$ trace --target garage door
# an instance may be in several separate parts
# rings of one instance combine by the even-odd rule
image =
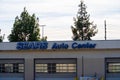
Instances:
[[[24,80],[24,60],[23,59],[17,60],[19,59],[15,60],[17,59],[0,59],[0,80]]]
[[[106,75],[106,80],[120,80],[120,58],[106,58],[105,62],[106,64],[105,63],[106,67],[105,65],[106,69],[105,73]]]
[[[76,59],[35,59],[35,80],[74,80],[75,76],[76,76]]]

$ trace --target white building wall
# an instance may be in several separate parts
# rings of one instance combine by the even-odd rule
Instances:
[[[24,58],[25,60],[25,80],[33,80],[34,78],[34,59],[37,58],[77,58],[77,75],[80,77],[82,74],[82,57],[83,55],[84,72],[84,76],[93,76],[96,72],[97,74],[97,76],[100,77],[104,75],[105,75],[105,61],[104,63],[105,58],[112,57],[120,57],[120,50],[118,49],[114,49],[116,50],[112,49],[111,50],[109,49],[100,50],[90,49],[84,49],[80,50],[54,50],[56,51],[50,50],[47,51],[43,50],[44,51],[36,50],[31,50],[27,51],[29,50],[23,51],[25,50],[19,51],[1,51],[0,54],[0,59],[9,58]]]

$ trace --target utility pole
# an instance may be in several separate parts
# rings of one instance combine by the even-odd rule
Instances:
[[[105,41],[107,38],[106,32],[107,34],[106,29],[106,20],[104,21],[105,33]]]
[[[42,26],[42,39],[44,36],[44,27],[47,25],[40,25],[41,28]]]

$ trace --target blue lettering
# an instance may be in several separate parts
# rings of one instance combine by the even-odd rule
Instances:
[[[73,50],[74,49],[87,48],[95,48],[96,44],[88,43],[81,44],[74,42],[72,45]]]
[[[48,47],[48,43],[45,42],[40,45],[40,49],[47,49]]]
[[[39,49],[43,50],[48,48],[48,43],[46,42],[18,42],[16,48],[16,49],[21,50],[35,49]],[[75,49],[88,48],[95,48],[96,46],[96,44],[90,43],[89,42],[85,43],[79,43],[76,42],[72,43],[71,47],[73,48],[71,49]],[[59,43],[61,44],[55,43],[54,42],[51,48],[52,49],[68,49],[69,47],[69,45],[65,43]]]
[[[17,47],[15,48],[19,49],[23,49],[23,44],[21,43],[17,43]]]
[[[52,47],[52,49],[68,49],[69,45],[68,47],[68,44],[62,43],[60,44],[54,43]]]
[[[72,48],[75,49],[78,47],[78,46],[76,42],[72,44]]]
[[[28,42],[24,43],[23,44],[23,49],[28,49],[29,47],[28,46]]]
[[[56,45],[58,44],[54,43],[52,47],[52,49],[56,49],[58,47]]]
[[[17,46],[16,48],[20,50],[33,49],[47,49],[48,47],[48,43],[46,42],[19,42],[18,41]]]

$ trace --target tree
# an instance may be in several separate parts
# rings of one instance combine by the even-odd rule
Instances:
[[[32,14],[32,17],[27,11],[25,7],[24,10],[21,14],[19,19],[18,15],[15,19],[15,21],[13,25],[13,30],[12,28],[11,33],[8,37],[9,41],[11,42],[26,41],[40,41],[41,39],[40,40],[40,35],[39,22],[39,18],[36,18],[35,14]],[[47,39],[45,38],[43,39],[42,40],[43,40]]]
[[[0,42],[4,42],[3,41],[5,34],[1,35],[0,36]],[[1,28],[0,30],[0,35],[1,33]]]
[[[74,22],[74,26],[71,26],[72,31],[73,35],[72,39],[73,37],[73,40],[91,40],[91,37],[95,36],[95,35],[97,32],[96,25],[92,24],[94,23],[89,21],[91,20],[89,19],[90,15],[88,15],[86,10],[86,6],[82,0],[81,3],[80,3],[78,12],[76,16],[76,19],[75,17],[73,18]]]

